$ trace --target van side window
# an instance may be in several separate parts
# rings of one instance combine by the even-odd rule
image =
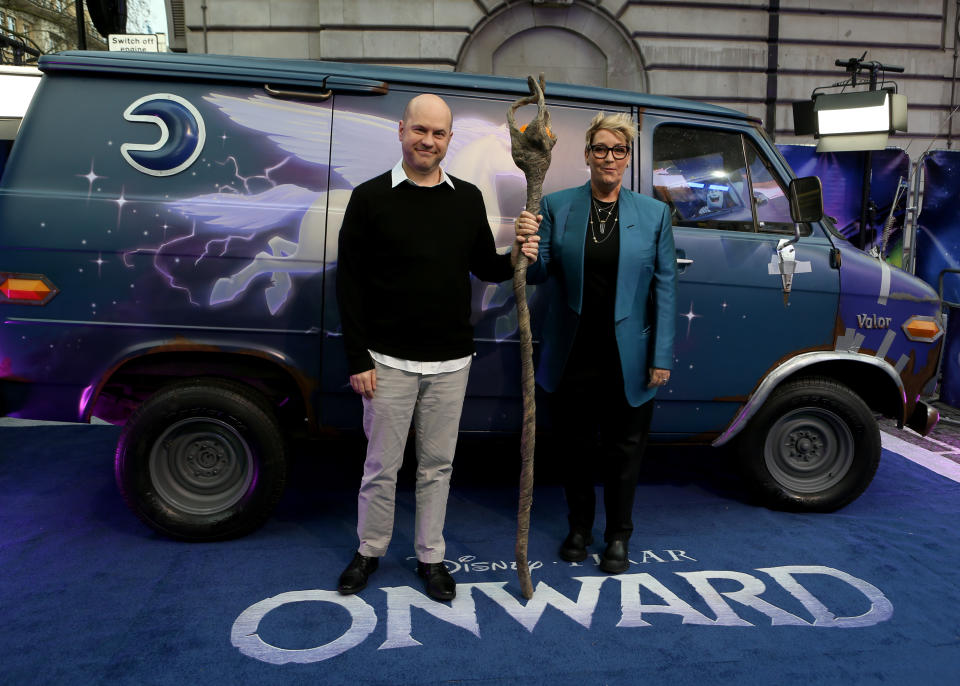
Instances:
[[[749,139],[745,137],[745,145],[758,221],[758,228],[762,232],[793,234],[794,226],[790,214],[789,201],[785,190],[774,174],[767,159],[759,153],[754,145]],[[809,234],[809,227],[805,225],[801,233]]]
[[[663,125],[655,130],[653,140],[653,185],[655,197],[671,206],[674,226],[753,232],[758,230],[764,232],[793,233],[785,190],[770,169],[767,162],[749,139],[736,132],[670,125]]]
[[[754,232],[752,207],[748,200],[748,181],[742,141],[738,133],[679,126],[659,126],[654,133],[653,152],[653,184],[655,196],[672,207],[673,225]]]

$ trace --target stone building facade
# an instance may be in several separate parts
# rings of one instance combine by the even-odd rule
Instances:
[[[77,48],[78,43],[78,29],[76,17],[76,3],[72,0],[0,0],[0,63],[8,64],[16,62],[35,63],[39,54]],[[89,14],[85,12],[85,34],[88,49],[104,50],[107,46],[105,39],[97,32],[90,19]]]
[[[834,60],[858,57],[904,67],[903,74],[888,74],[909,100],[909,133],[890,140],[918,155],[932,141],[936,147],[953,147],[960,125],[947,118],[960,99],[957,86],[957,0],[626,0],[167,0],[171,46],[185,51],[362,62],[518,76],[545,71],[547,80],[595,85],[703,100],[735,108],[760,117],[779,142],[812,142],[793,136],[792,102],[809,99],[814,89],[841,81],[847,76]]]

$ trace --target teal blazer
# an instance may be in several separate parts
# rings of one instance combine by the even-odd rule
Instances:
[[[615,334],[623,373],[626,397],[631,406],[638,406],[654,397],[657,388],[647,388],[650,367],[672,369],[676,313],[676,261],[669,207],[661,202],[624,188],[619,195],[619,256],[615,300]],[[536,376],[538,384],[551,393],[558,387],[575,338],[583,296],[583,262],[592,191],[589,183],[551,194],[542,199],[539,252],[538,260],[527,268],[527,281],[532,285],[550,280],[540,355]]]

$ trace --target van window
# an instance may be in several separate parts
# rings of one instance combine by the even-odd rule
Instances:
[[[793,227],[785,190],[766,160],[750,139],[737,132],[665,124],[655,129],[653,141],[653,184],[655,197],[671,206],[674,226],[753,232],[793,233]]]
[[[789,201],[785,189],[773,172],[769,160],[760,153],[749,138],[744,138],[753,197],[755,202],[759,231],[792,234],[794,230],[794,224],[790,215]],[[800,233],[809,234],[809,227],[805,225]]]

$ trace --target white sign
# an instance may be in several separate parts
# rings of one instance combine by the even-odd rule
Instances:
[[[144,52],[159,52],[157,35],[153,34],[109,34],[108,39],[109,51]]]

